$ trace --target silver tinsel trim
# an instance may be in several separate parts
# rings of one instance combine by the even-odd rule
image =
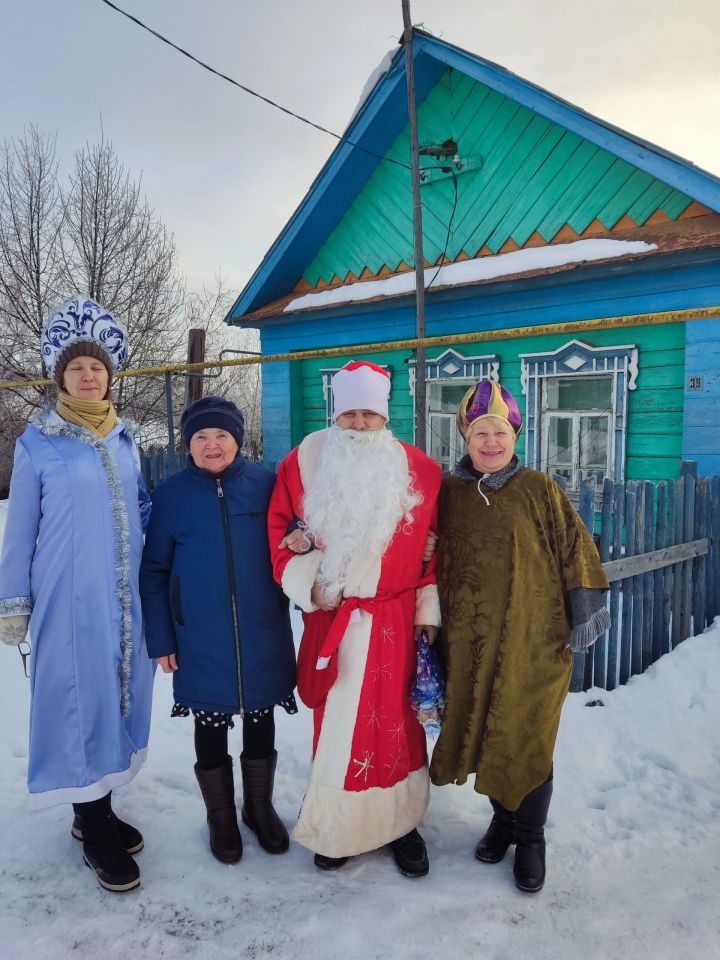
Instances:
[[[129,525],[120,481],[115,461],[101,438],[86,429],[64,421],[59,423],[48,422],[52,407],[47,407],[31,420],[44,435],[72,438],[91,446],[99,453],[110,491],[113,522],[116,533],[115,552],[116,593],[120,604],[121,614],[121,636],[120,640],[121,660],[119,668],[121,715],[124,719],[129,716],[132,704],[130,690],[133,644],[133,629],[131,609]],[[119,420],[120,425],[124,428],[124,422]]]
[[[33,606],[31,597],[15,597],[17,598],[4,599],[0,600],[0,617],[23,615],[28,615],[32,614]]]
[[[571,651],[575,653],[586,652],[599,636],[610,628],[611,621],[607,608],[603,607],[595,612],[588,622],[573,627],[569,644]]]

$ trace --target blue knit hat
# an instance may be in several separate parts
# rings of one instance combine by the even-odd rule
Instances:
[[[244,437],[244,418],[234,403],[224,398],[208,396],[199,399],[188,406],[184,411],[181,418],[181,431],[184,444],[189,448],[192,436],[199,431],[206,428],[224,430],[231,434],[241,449]]]

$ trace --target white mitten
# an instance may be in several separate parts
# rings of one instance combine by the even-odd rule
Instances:
[[[8,645],[18,646],[24,640],[28,629],[29,615],[13,615],[0,618],[0,641]]]

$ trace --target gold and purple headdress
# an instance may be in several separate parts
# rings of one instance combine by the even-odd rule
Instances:
[[[490,416],[497,417],[507,422],[517,437],[522,427],[522,418],[517,403],[511,393],[498,383],[485,379],[480,381],[465,394],[460,404],[457,415],[457,423],[461,434],[465,438],[472,423],[482,418]]]

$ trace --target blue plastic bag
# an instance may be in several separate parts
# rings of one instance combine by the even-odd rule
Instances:
[[[411,699],[418,719],[427,734],[434,737],[439,735],[444,704],[444,678],[436,655],[426,635],[423,631],[417,643],[417,659],[416,676],[411,689]]]

